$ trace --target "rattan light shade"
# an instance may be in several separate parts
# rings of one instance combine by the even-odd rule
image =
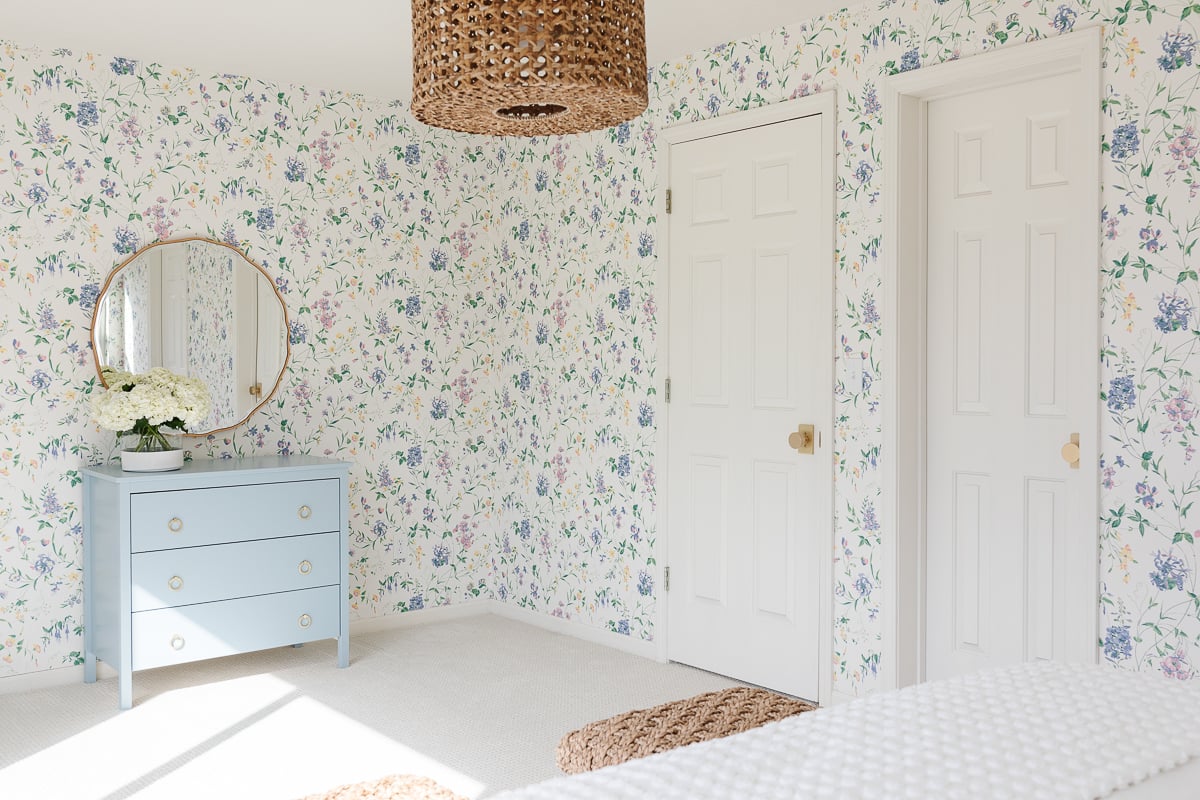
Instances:
[[[605,128],[636,117],[647,107],[644,0],[413,0],[413,113],[421,122],[438,127],[481,134],[527,136],[574,133]]]

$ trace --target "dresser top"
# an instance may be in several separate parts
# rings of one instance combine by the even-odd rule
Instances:
[[[186,462],[180,470],[161,472],[130,472],[122,470],[118,463],[87,467],[82,472],[100,480],[122,483],[144,482],[152,480],[166,484],[174,482],[193,483],[198,479],[239,476],[248,477],[254,473],[286,471],[294,478],[305,472],[318,472],[329,473],[331,469],[344,469],[349,466],[349,462],[304,455],[272,455],[243,458],[213,459],[196,459]]]

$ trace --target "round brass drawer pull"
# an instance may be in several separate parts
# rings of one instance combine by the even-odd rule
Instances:
[[[301,505],[298,510],[298,515],[300,519],[305,520],[309,519],[312,515],[312,509],[307,505]]]
[[[298,623],[300,628],[305,629],[311,627],[312,623],[312,619],[310,615],[306,614],[302,614],[299,618]]]
[[[181,518],[177,517],[173,517],[168,523],[168,529],[173,533],[178,533],[182,531],[183,527],[183,522]]]
[[[178,591],[183,588],[184,582],[180,576],[176,575],[171,577],[168,581],[169,588],[174,591]]]
[[[170,641],[170,645],[174,650],[179,651],[183,649],[185,645],[185,640],[181,635],[175,634]]]
[[[311,562],[307,560],[304,560],[299,563],[298,568],[299,573],[303,575],[309,575],[312,571],[312,566]]]

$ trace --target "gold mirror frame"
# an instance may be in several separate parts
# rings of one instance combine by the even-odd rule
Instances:
[[[287,305],[275,282],[265,269],[249,257],[243,250],[226,242],[200,236],[188,236],[173,239],[161,240],[143,246],[113,268],[102,285],[93,308],[89,334],[95,372],[101,385],[108,388],[103,378],[96,339],[96,329],[100,307],[113,282],[124,269],[150,250],[166,245],[199,242],[221,246],[233,252],[263,276],[271,287],[282,310],[285,353],[275,384],[246,415],[233,424],[198,433],[182,432],[177,435],[193,438],[204,438],[242,426],[273,398],[281,386],[292,357],[290,320]]]

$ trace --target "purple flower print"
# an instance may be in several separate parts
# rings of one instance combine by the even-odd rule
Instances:
[[[1164,658],[1161,664],[1161,668],[1165,676],[1180,680],[1188,680],[1192,678],[1194,673],[1188,661],[1186,653],[1182,649],[1177,649],[1174,653]]]

